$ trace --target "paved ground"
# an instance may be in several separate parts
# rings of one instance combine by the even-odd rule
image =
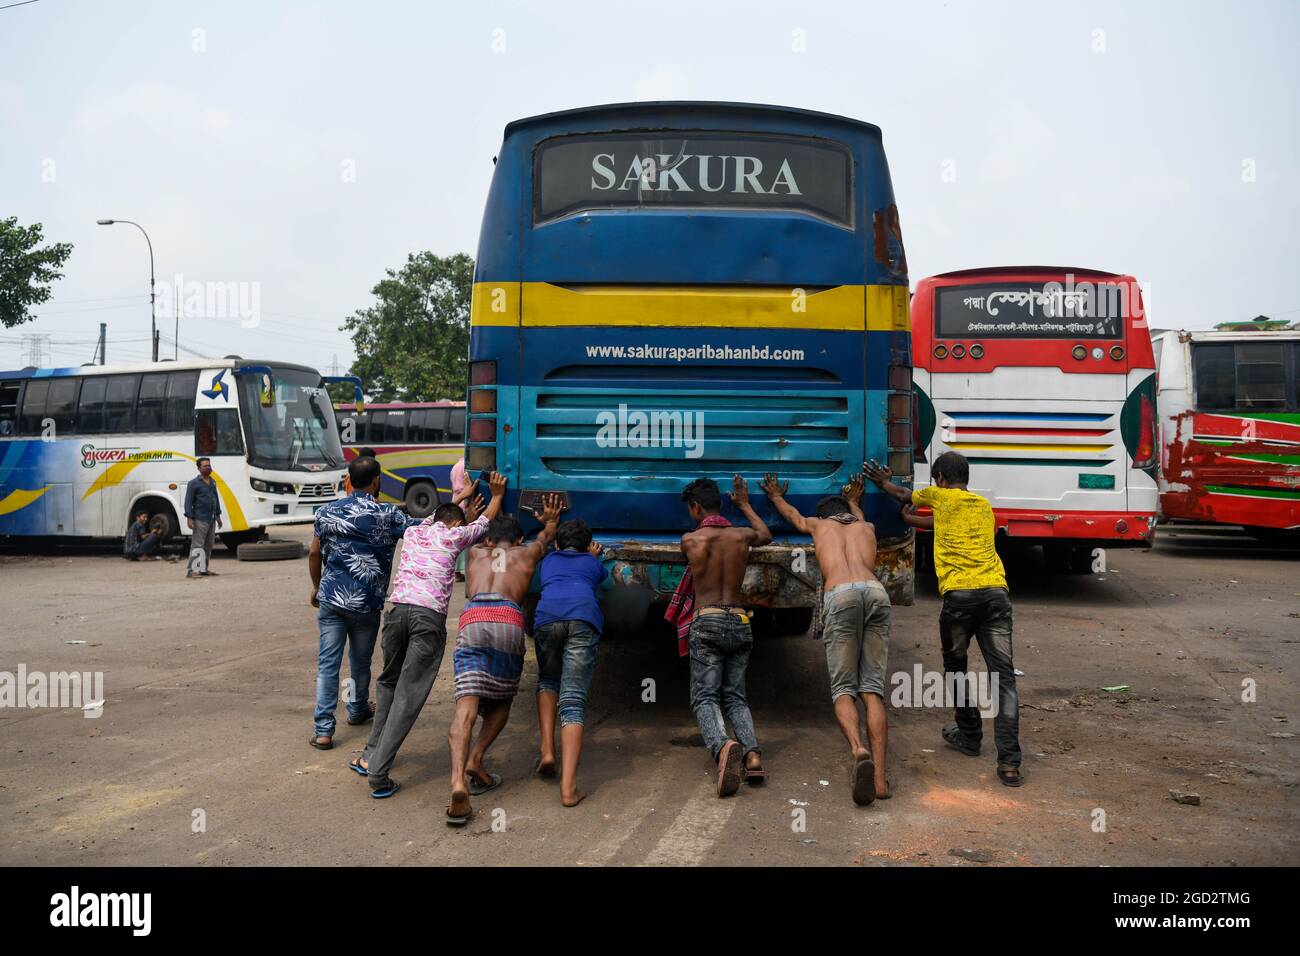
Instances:
[[[597,669],[582,780],[592,795],[576,810],[560,807],[556,784],[528,777],[537,742],[531,657],[515,714],[489,761],[508,783],[477,802],[477,819],[463,832],[444,826],[448,763],[445,739],[451,699],[450,658],[394,771],[406,788],[393,800],[376,802],[344,764],[368,731],[342,724],[331,753],[308,748],[317,641],[304,561],[238,563],[219,550],[214,580],[186,581],[180,564],[128,564],[103,548],[29,555],[0,551],[0,671],[103,671],[106,683],[103,716],[87,720],[79,710],[0,710],[0,863],[83,864],[697,864],[1296,864],[1300,859],[1296,732],[1300,723],[1300,553],[1267,549],[1227,532],[1166,531],[1154,552],[1111,552],[1105,575],[1051,576],[1031,554],[1011,565],[1027,785],[1014,791],[997,783],[988,733],[985,757],[970,759],[944,747],[938,733],[948,713],[924,708],[891,709],[890,768],[895,797],[860,809],[848,799],[846,750],[832,720],[821,646],[804,636],[760,642],[750,669],[751,701],[772,781],[724,802],[712,797],[710,767],[687,707],[685,673],[671,646],[643,641],[606,642]],[[889,671],[941,668],[932,577],[914,607],[896,611]],[[1170,789],[1199,793],[1200,806],[1175,804]],[[643,679],[655,679],[657,701],[642,702]],[[1257,702],[1242,703],[1243,681],[1253,682]],[[194,833],[199,809],[207,829]]]

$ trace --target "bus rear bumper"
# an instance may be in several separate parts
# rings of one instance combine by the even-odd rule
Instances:
[[[1155,533],[1158,515],[1151,513],[1111,512],[1096,511],[1048,513],[997,509],[995,513],[997,529],[1011,539],[1044,539],[1081,544],[1097,543],[1112,547],[1150,547]]]
[[[742,588],[748,606],[775,609],[812,607],[820,600],[823,582],[812,543],[777,542],[751,550]],[[627,540],[606,547],[605,558],[612,558],[611,576],[614,587],[646,588],[658,599],[667,600],[676,588],[686,567],[685,559],[675,537],[671,541]],[[896,605],[913,604],[915,543],[914,533],[909,533],[905,538],[880,540],[878,547],[875,574],[890,594],[891,602]]]

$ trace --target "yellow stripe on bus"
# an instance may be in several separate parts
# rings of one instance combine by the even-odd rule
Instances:
[[[475,284],[470,317],[474,326],[509,326],[558,327],[569,326],[714,327],[892,331],[910,331],[909,298],[907,287],[883,285],[846,285],[815,291],[791,288],[740,286],[681,286],[677,287],[594,285],[573,289],[548,283],[485,283]]]

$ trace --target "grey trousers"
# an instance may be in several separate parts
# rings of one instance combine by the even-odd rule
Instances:
[[[209,570],[210,561],[215,541],[215,521],[202,521],[194,518],[190,546],[190,558],[187,567],[187,573],[202,573],[206,574]],[[196,549],[202,549],[203,555],[201,566],[194,553]]]
[[[429,695],[441,665],[446,643],[446,614],[414,605],[394,604],[386,616],[381,633],[383,669],[376,682],[376,710],[372,730],[362,756],[367,761],[369,783],[372,789],[387,789],[392,783],[388,776],[398,751],[414,724]]]

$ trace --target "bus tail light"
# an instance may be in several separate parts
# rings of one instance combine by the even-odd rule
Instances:
[[[469,422],[468,435],[468,442],[494,442],[496,437],[496,418],[471,418]]]
[[[946,358],[948,354],[948,348],[944,345],[940,344],[935,347],[933,351],[935,358],[940,359]]]
[[[966,353],[965,345],[957,344],[952,347],[951,352],[952,357],[956,359],[960,359],[964,357]]]
[[[1149,395],[1143,394],[1139,396],[1139,436],[1132,467],[1139,469],[1149,468],[1155,466],[1157,450],[1156,419],[1154,405]]]
[[[1125,353],[1122,346],[1116,345],[1111,348],[1109,353],[1111,358],[1114,360],[1119,361],[1123,359]]]
[[[1087,349],[1082,345],[1076,345],[1072,350],[1072,354],[1075,359],[1082,361],[1087,357]]]
[[[909,365],[891,364],[889,368],[888,380],[891,391],[887,398],[887,441],[889,466],[896,475],[909,476],[913,473],[914,439],[914,392],[912,388],[912,369]]]
[[[969,354],[972,359],[979,359],[983,357],[985,351],[983,346],[979,344],[970,345]]]
[[[495,390],[487,389],[472,389],[470,395],[469,410],[471,414],[495,414],[497,410],[497,399]]]
[[[468,472],[475,474],[485,470],[491,471],[496,470],[496,448],[491,446],[472,446],[467,449],[466,462],[466,468]]]
[[[491,385],[497,384],[497,361],[470,362],[469,370],[470,386]]]

